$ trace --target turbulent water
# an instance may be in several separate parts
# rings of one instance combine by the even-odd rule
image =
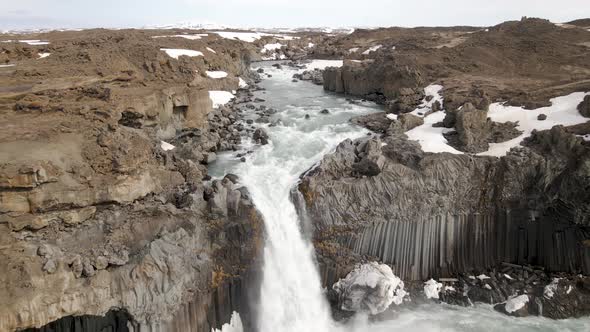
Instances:
[[[265,63],[264,70],[273,76],[265,79],[261,85],[267,90],[256,95],[266,100],[265,105],[279,110],[271,119],[281,121],[278,125],[265,128],[270,136],[270,144],[263,146],[255,146],[250,142],[244,143],[244,148],[254,150],[245,163],[239,162],[233,153],[222,154],[210,170],[213,175],[222,176],[227,173],[239,174],[241,183],[247,187],[256,206],[264,217],[267,235],[264,253],[264,268],[259,308],[258,330],[262,332],[315,331],[474,331],[496,331],[500,329],[507,331],[577,331],[590,330],[590,320],[553,321],[541,318],[516,319],[496,313],[490,306],[479,306],[472,308],[464,308],[432,304],[398,309],[388,320],[377,322],[368,322],[365,317],[359,316],[343,325],[333,321],[321,285],[313,254],[313,246],[302,235],[296,210],[290,199],[290,191],[296,184],[300,175],[311,167],[346,138],[356,138],[367,134],[366,130],[350,125],[348,120],[353,116],[371,113],[380,110],[377,106],[367,103],[350,103],[340,96],[324,92],[322,88],[307,82],[292,82],[293,69],[278,70]],[[322,109],[328,109],[330,114],[320,114]],[[304,119],[307,113],[311,119]]]

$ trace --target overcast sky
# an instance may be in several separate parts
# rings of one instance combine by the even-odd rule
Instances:
[[[547,18],[555,22],[563,22],[579,18],[590,18],[590,0],[375,0],[160,0],[0,0],[0,29],[95,27],[137,27],[170,24],[185,21],[220,24],[241,27],[285,27],[318,26],[344,27],[353,26],[426,26],[471,25],[484,26],[493,25],[503,21],[519,19],[523,16]]]

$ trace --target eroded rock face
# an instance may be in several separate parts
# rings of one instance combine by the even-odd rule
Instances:
[[[306,200],[307,210],[315,229],[315,241],[325,282],[329,284],[339,278],[346,269],[367,255],[391,265],[404,280],[419,280],[434,276],[451,276],[462,271],[493,266],[503,261],[544,265],[549,271],[589,271],[590,265],[585,258],[585,236],[574,230],[590,221],[586,216],[589,208],[587,186],[589,181],[587,163],[590,153],[581,139],[567,133],[563,127],[555,127],[551,130],[535,133],[524,144],[501,159],[463,155],[422,153],[418,144],[398,135],[344,142],[303,178],[299,188]],[[379,166],[380,174],[356,178],[354,164],[365,155]],[[562,238],[563,242],[549,241],[554,237]],[[338,248],[339,255],[333,255],[333,248]],[[546,245],[536,246],[539,240]],[[481,234],[477,239],[471,234]]]
[[[585,117],[586,117],[590,118],[590,96],[586,96],[582,102],[577,106],[578,111]]]
[[[0,107],[4,127],[0,134],[0,262],[7,269],[0,277],[0,330],[9,331],[43,326],[58,320],[46,329],[73,323],[117,330],[111,309],[120,309],[133,327],[143,330],[209,331],[228,321],[233,310],[244,310],[247,316],[250,287],[256,288],[258,259],[262,243],[262,222],[245,189],[229,178],[206,185],[202,182],[207,174],[206,163],[212,162],[216,152],[230,150],[241,142],[237,128],[238,110],[232,107],[213,109],[208,90],[238,90],[238,75],[248,78],[249,46],[242,48],[240,42],[219,40],[205,63],[201,57],[172,58],[159,49],[164,45],[180,48],[205,47],[204,41],[164,40],[132,32],[75,32],[56,43],[46,65],[36,64],[41,70],[32,75],[32,70],[24,61],[20,71],[2,75],[0,96],[5,102]],[[205,76],[205,71],[222,67],[229,73],[227,79],[217,80]],[[247,97],[248,91],[240,90],[235,98]],[[14,47],[2,44],[3,51]]]

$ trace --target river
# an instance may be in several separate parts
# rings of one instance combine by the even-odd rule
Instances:
[[[343,96],[325,92],[322,87],[306,82],[292,82],[292,76],[297,70],[292,68],[276,69],[269,63],[260,63],[253,66],[262,68],[273,77],[265,77],[260,85],[266,90],[255,92],[255,96],[266,100],[264,104],[279,111],[271,117],[271,122],[281,120],[277,125],[257,124],[268,132],[270,141],[267,145],[257,146],[247,139],[243,145],[244,151],[253,150],[244,163],[235,157],[236,152],[220,154],[210,169],[211,175],[220,177],[227,173],[238,174],[241,183],[247,187],[256,206],[264,218],[266,229],[266,242],[264,252],[264,264],[259,307],[259,332],[274,332],[341,331],[345,332],[420,331],[590,331],[590,319],[574,319],[559,321],[542,318],[513,318],[497,313],[488,305],[478,305],[468,308],[445,305],[431,304],[395,307],[390,319],[378,322],[370,322],[361,315],[343,325],[332,320],[329,306],[322,290],[312,244],[302,234],[299,220],[294,206],[290,199],[290,191],[297,183],[301,174],[318,162],[346,138],[357,138],[369,133],[366,129],[351,125],[348,121],[351,117],[379,111],[379,106],[365,102],[350,103]],[[328,61],[319,61],[314,64],[320,67],[334,63]],[[238,330],[238,328],[226,326],[223,331]],[[326,108],[329,114],[319,113]],[[257,117],[253,114],[249,114],[251,120]]]

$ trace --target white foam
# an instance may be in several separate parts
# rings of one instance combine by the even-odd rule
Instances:
[[[227,104],[230,101],[235,97],[232,93],[225,91],[209,91],[209,96],[213,103],[213,107],[216,108],[223,105]]]
[[[505,302],[505,308],[506,312],[511,313],[521,309],[522,308],[529,302],[529,298],[528,295],[522,295],[511,298]]]
[[[181,56],[188,56],[190,57],[203,56],[203,53],[199,51],[183,49],[177,49],[161,48],[160,50],[165,52],[171,57],[177,59]]]
[[[215,332],[242,332],[244,331],[243,326],[240,315],[236,311],[232,312],[231,318],[229,323],[223,325],[221,329],[213,329],[210,331]]]
[[[224,78],[228,76],[227,72],[221,71],[206,71],[206,75],[211,78],[217,79]]]

